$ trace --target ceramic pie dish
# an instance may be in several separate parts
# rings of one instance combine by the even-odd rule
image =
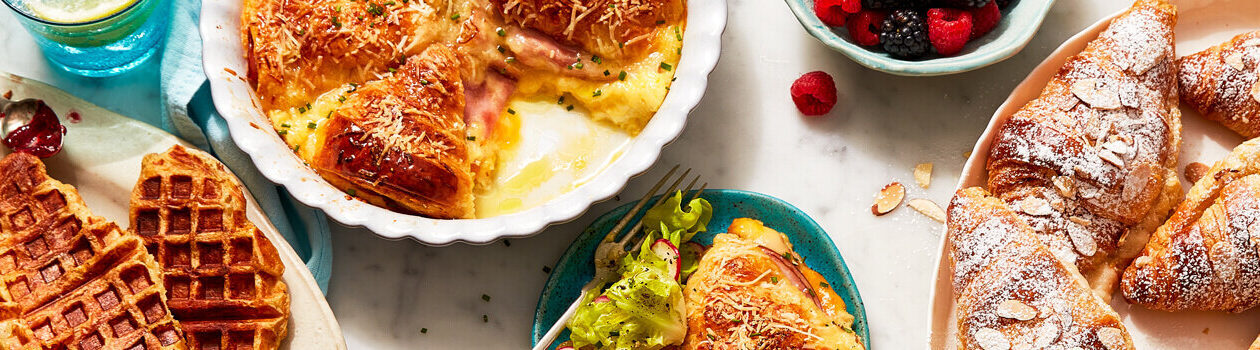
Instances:
[[[540,231],[546,226],[576,218],[595,202],[609,198],[621,189],[629,178],[646,170],[655,162],[663,146],[678,136],[683,128],[688,114],[698,103],[705,90],[709,74],[716,64],[720,51],[720,37],[726,23],[726,3],[722,0],[696,0],[687,2],[687,21],[680,61],[675,69],[676,78],[658,111],[642,131],[614,153],[612,160],[577,185],[533,207],[508,214],[474,219],[440,220],[396,212],[351,198],[322,178],[300,160],[270,126],[270,121],[262,112],[258,97],[244,77],[248,70],[240,34],[241,1],[204,1],[201,16],[201,32],[204,42],[204,62],[216,107],[227,121],[232,137],[243,151],[250,155],[263,175],[286,188],[301,202],[323,210],[336,221],[352,226],[363,226],[381,236],[392,239],[409,238],[431,245],[444,245],[456,242],[487,243],[499,238],[527,236]]]
[[[1255,338],[1255,331],[1260,325],[1260,311],[1253,310],[1239,314],[1216,312],[1161,312],[1130,304],[1117,292],[1110,303],[1120,316],[1130,333],[1137,348],[1168,349],[1246,349]],[[1260,28],[1260,18],[1250,14],[1260,12],[1260,3],[1247,0],[1190,0],[1175,2],[1179,10],[1179,19],[1175,32],[1177,57],[1194,53],[1225,41],[1240,33]],[[990,146],[999,129],[1007,119],[1026,103],[1039,95],[1042,89],[1068,57],[1079,52],[1104,29],[1115,15],[1103,19],[1069,39],[1033,70],[998,109],[975,146],[963,170],[958,187],[984,186],[987,176],[986,165]],[[1213,164],[1244,140],[1224,127],[1205,119],[1184,105],[1181,109],[1183,126],[1181,154],[1177,170],[1179,175],[1188,163]],[[928,345],[932,349],[954,348],[958,347],[955,317],[955,302],[945,237],[943,233],[929,304]],[[1184,189],[1191,185],[1183,179]]]

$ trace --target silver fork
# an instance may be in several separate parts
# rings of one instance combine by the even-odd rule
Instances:
[[[675,165],[637,202],[605,236],[596,249],[594,258],[595,276],[582,288],[578,297],[533,348],[533,350],[548,350],[560,333],[564,330],[568,320],[572,318],[581,303],[594,289],[616,280],[619,263],[627,254],[635,254],[642,246],[642,242],[646,235],[642,228],[642,220],[634,220],[653,196],[661,195],[652,207],[664,202],[690,174],[691,169],[686,170],[663,192],[657,192],[673,175],[680,166]],[[683,204],[699,197],[707,187],[706,182],[695,193],[684,197]],[[699,175],[695,175],[685,189],[684,194],[690,193],[692,189],[699,179]],[[625,235],[618,239],[621,232],[633,219],[634,225]]]

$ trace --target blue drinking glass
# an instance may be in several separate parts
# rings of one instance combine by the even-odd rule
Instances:
[[[166,35],[170,16],[170,5],[165,0],[135,0],[119,8],[114,12],[86,21],[59,21],[40,16],[32,8],[32,2],[59,0],[3,0],[17,15],[18,20],[33,36],[47,58],[56,66],[75,74],[92,77],[103,77],[119,75],[139,66],[155,54]],[[95,0],[82,0],[88,2]]]

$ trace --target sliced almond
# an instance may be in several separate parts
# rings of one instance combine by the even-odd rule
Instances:
[[[1052,182],[1060,195],[1066,198],[1074,198],[1076,193],[1075,181],[1072,177],[1066,176],[1053,176]]]
[[[1049,202],[1044,199],[1037,197],[1029,197],[1019,200],[1017,203],[1019,210],[1029,215],[1038,216],[1050,216],[1053,212]]]
[[[1084,256],[1091,257],[1097,253],[1097,243],[1091,234],[1089,230],[1075,229],[1068,229],[1068,235],[1070,240],[1078,252]]]
[[[1254,84],[1251,90],[1251,95],[1252,97],[1255,101],[1260,102],[1260,82],[1258,82]]]
[[[1119,140],[1113,140],[1107,142],[1103,144],[1103,148],[1111,151],[1116,154],[1122,155],[1124,154],[1128,154],[1130,149],[1129,145],[1123,141]]]
[[[1086,218],[1078,216],[1073,216],[1069,218],[1069,222],[1070,221],[1081,226],[1086,227],[1090,226],[1092,223],[1092,221]]]
[[[1097,79],[1082,79],[1073,83],[1070,91],[1082,101],[1094,108],[1109,110],[1122,107],[1118,93],[1112,90],[1101,87]]]
[[[1144,255],[1139,257],[1134,260],[1134,265],[1140,267],[1142,267],[1149,264],[1154,261],[1152,257]]]
[[[943,223],[946,221],[946,214],[941,207],[931,200],[919,198],[908,201],[907,205],[920,213],[936,221]]]
[[[1032,348],[1035,349],[1045,349],[1045,348],[1059,339],[1061,334],[1061,330],[1058,324],[1047,322],[1037,329],[1035,342]]]
[[[1107,149],[1101,149],[1098,153],[1099,157],[1103,160],[1116,166],[1122,168],[1124,167],[1124,161],[1112,151]]]
[[[1198,182],[1211,168],[1205,164],[1197,162],[1194,162],[1187,165],[1184,169],[1184,175],[1188,182],[1194,183]]]
[[[904,186],[898,182],[894,182],[885,186],[878,194],[875,202],[871,209],[874,215],[880,216],[892,211],[902,202],[905,192]]]
[[[1160,47],[1156,47],[1145,50],[1138,51],[1134,58],[1134,61],[1129,68],[1129,70],[1139,75],[1143,74],[1156,65],[1165,57],[1167,53],[1166,50]]]
[[[997,330],[990,328],[981,328],[975,331],[974,336],[976,342],[983,350],[1009,350],[1011,346],[1010,342],[1004,334]]]
[[[925,189],[926,189],[930,186],[932,173],[933,169],[933,163],[920,163],[915,166],[914,171],[914,177],[917,185]]]
[[[1037,310],[1021,301],[1012,299],[1008,299],[999,304],[996,311],[997,315],[1001,317],[1023,321],[1031,320],[1038,314]]]
[[[1118,350],[1126,348],[1126,341],[1122,330],[1114,327],[1104,327],[1099,329],[1097,333],[1099,341],[1109,350]]]
[[[1235,46],[1237,47],[1243,47],[1260,46],[1260,38],[1252,38],[1243,42],[1238,45]]]
[[[1241,71],[1246,69],[1243,59],[1243,52],[1233,52],[1228,54],[1223,57],[1225,63],[1236,70]]]

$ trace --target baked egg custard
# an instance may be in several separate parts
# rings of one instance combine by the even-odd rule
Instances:
[[[685,0],[385,0],[246,0],[242,16],[242,37],[249,67],[248,77],[273,128],[295,153],[332,185],[361,200],[392,210],[445,219],[484,217],[526,209],[547,199],[524,193],[544,186],[559,194],[572,188],[615,159],[626,140],[641,131],[660,106],[668,92],[681,51],[686,21]],[[542,148],[523,141],[561,128],[580,136]]]

